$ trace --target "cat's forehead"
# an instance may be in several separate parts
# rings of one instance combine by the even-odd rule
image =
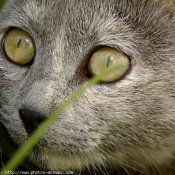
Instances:
[[[96,0],[88,1],[68,0],[64,1],[46,0],[12,0],[8,7],[7,5],[8,10],[4,10],[4,13],[2,13],[2,17],[4,22],[1,23],[0,27],[5,28],[14,27],[18,27],[28,31],[32,35],[37,38],[34,34],[39,34],[45,36],[51,37],[55,37],[59,33],[61,29],[64,29],[65,33],[70,36],[71,35],[83,36],[83,31],[86,36],[95,34],[95,30],[101,28],[102,31],[104,27],[106,30],[111,30],[111,25],[113,25],[115,18],[116,9],[114,13],[114,3],[110,2],[113,0],[104,1]]]
[[[130,1],[126,0],[91,0],[87,1],[83,0],[27,0],[11,0],[11,2],[2,12],[0,28],[18,27],[28,31],[35,39],[36,43],[49,43],[57,39],[57,42],[60,37],[65,37],[69,41],[64,43],[72,44],[69,49],[73,49],[74,47],[84,49],[84,46],[90,45],[94,47],[101,45],[106,45],[118,48],[129,55],[139,52],[147,59],[151,58],[149,54],[157,51],[154,47],[160,49],[163,53],[163,44],[169,45],[171,39],[174,38],[173,30],[174,26],[170,23],[166,24],[170,17],[169,14],[167,16],[167,9],[161,6],[161,1],[156,0],[155,2],[144,0],[134,0]],[[167,36],[167,38],[162,38],[163,34]],[[163,40],[156,40],[161,37]]]
[[[80,19],[84,22],[88,22],[89,18],[95,17],[94,14],[98,16],[106,16],[111,13],[111,12],[112,11],[107,9],[112,7],[112,4],[110,4],[109,0],[104,3],[105,2],[96,0],[97,1],[86,1],[68,0],[64,1],[56,0],[58,1],[52,0],[29,0],[31,1],[25,0],[11,0],[11,3],[9,3],[10,10],[5,15],[9,17],[8,21],[10,22],[12,18],[13,20],[13,24],[18,23],[20,23],[24,25],[29,26],[29,24],[37,26],[38,25],[43,27],[44,30],[44,28],[48,28],[49,24],[52,24],[52,27],[58,27],[66,23],[78,24],[81,23]]]
[[[86,1],[82,0],[48,0],[11,0],[8,7],[7,5],[8,10],[5,9],[2,19],[4,19],[6,25],[12,26],[23,27],[27,29],[35,30],[38,32],[43,31],[52,33],[60,31],[60,27],[64,25],[66,31],[70,29],[72,33],[78,32],[81,30],[93,32],[94,28],[99,28],[97,29],[103,30],[108,28],[108,32],[113,28],[115,31],[110,32],[116,32],[117,28],[117,23],[124,22],[123,29],[130,25],[132,25],[128,27],[135,27],[135,30],[146,22],[149,24],[149,21],[151,21],[151,16],[155,17],[157,12],[161,15],[160,9],[156,11],[155,6],[152,5],[155,3],[150,3],[145,0],[140,1],[138,0],[131,1],[125,0],[121,1],[117,0],[103,0],[105,1],[97,0]]]
[[[120,10],[122,10],[121,8],[117,8],[117,0],[109,0],[105,1],[97,0],[88,1],[70,0],[62,1],[48,0],[50,1],[44,0],[40,1],[38,0],[34,0],[26,1],[28,0],[19,1],[17,0],[12,3],[10,14],[5,14],[5,25],[8,27],[18,27],[28,31],[35,39],[37,43],[37,39],[42,39],[42,42],[48,43],[60,37],[60,32],[64,37],[68,37],[67,39],[69,44],[80,44],[84,45],[88,42],[91,42],[91,44],[102,45],[113,45],[117,42],[113,40],[115,34],[117,37],[117,31],[120,32],[118,39],[121,40],[121,32],[126,33],[127,27],[125,23],[120,18],[116,17]],[[123,8],[125,7],[123,4]],[[128,34],[128,38],[130,37]]]

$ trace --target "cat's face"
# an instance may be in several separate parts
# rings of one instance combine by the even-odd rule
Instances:
[[[118,53],[125,59],[126,68],[116,80],[107,79],[107,83],[96,84],[89,89],[74,103],[66,109],[39,142],[35,150],[30,156],[31,161],[42,169],[62,170],[80,170],[84,167],[105,165],[109,163],[122,168],[126,164],[141,169],[142,165],[156,164],[165,162],[175,150],[174,135],[175,119],[174,97],[175,89],[175,30],[171,15],[167,13],[166,8],[162,8],[161,3],[153,4],[152,0],[131,1],[123,0],[94,0],[90,1],[68,0],[62,1],[48,0],[14,0],[0,13],[0,38],[1,42],[0,49],[0,121],[5,127],[16,145],[23,143],[27,139],[30,132],[47,116],[52,112],[71,94],[89,79],[87,68],[91,69],[91,75],[99,69],[98,65],[105,63],[96,57],[92,60],[93,54],[97,52],[99,48],[103,50],[108,49]],[[10,37],[16,37],[20,38],[14,47],[7,45],[13,42]],[[113,57],[106,57],[105,67],[109,66]],[[29,41],[30,47],[23,46],[25,36]],[[29,58],[26,65],[21,64],[21,60]],[[20,61],[14,64],[15,59],[20,57]],[[16,55],[17,49],[21,49]]]

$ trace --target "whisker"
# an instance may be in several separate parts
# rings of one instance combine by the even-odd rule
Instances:
[[[134,163],[142,168],[144,168],[143,165],[142,165],[136,161],[127,156],[123,154],[123,156],[130,160],[130,161],[134,162]]]
[[[2,155],[2,151],[0,147],[0,162],[2,166],[3,170],[5,166],[5,164],[4,166]]]
[[[11,137],[9,135],[8,137],[1,139],[1,142],[5,141],[9,139],[11,139]],[[2,134],[3,137],[5,135],[3,134]],[[1,133],[0,135],[1,136]]]
[[[121,164],[124,165],[126,167],[127,167],[133,170],[137,171],[141,173],[145,173],[142,171],[137,169],[126,164],[122,162],[118,161],[118,164],[119,162],[121,166]]]
[[[99,167],[99,169],[104,175],[109,175],[109,172],[107,171],[107,168],[104,166],[103,167]],[[101,169],[104,168],[105,172]],[[105,173],[106,172],[106,173]]]
[[[103,150],[99,148],[98,149],[98,150],[105,154],[116,162],[129,174],[131,173],[127,172],[129,171],[125,169],[127,168],[124,168],[124,166],[136,171],[141,172],[139,173],[143,173],[144,172],[140,170],[130,166],[124,163],[123,163],[110,155],[110,154]],[[95,140],[94,142],[96,143]],[[98,144],[98,143],[97,142],[97,144]]]

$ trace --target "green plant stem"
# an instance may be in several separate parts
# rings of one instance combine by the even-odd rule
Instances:
[[[35,131],[28,139],[25,143],[21,145],[17,151],[16,151],[12,157],[7,163],[3,169],[4,170],[0,170],[3,172],[2,175],[6,175],[8,174],[4,172],[7,171],[12,171],[16,169],[24,160],[35,146],[44,133],[48,130],[50,126],[61,114],[64,110],[86,91],[86,89],[99,82],[102,78],[103,77],[117,69],[119,69],[119,66],[117,66],[113,68],[106,71],[99,75],[94,77],[91,79],[77,90],[74,94],[70,95],[65,102],[60,105],[44,122],[40,124],[40,125]]]

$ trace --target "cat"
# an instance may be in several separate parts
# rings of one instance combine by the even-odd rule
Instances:
[[[75,174],[99,174],[122,175],[127,174],[138,175],[142,174],[149,175],[175,175],[175,169],[175,106],[175,36],[174,13],[171,5],[162,0],[9,0],[0,12],[0,108],[0,146],[3,155],[7,158],[15,151],[18,146],[25,142],[32,132],[68,97],[91,78],[110,68],[118,66],[113,72],[102,78],[100,82],[91,87],[63,112],[39,141],[35,148],[29,155],[24,166],[28,169],[52,171],[71,171]]]

